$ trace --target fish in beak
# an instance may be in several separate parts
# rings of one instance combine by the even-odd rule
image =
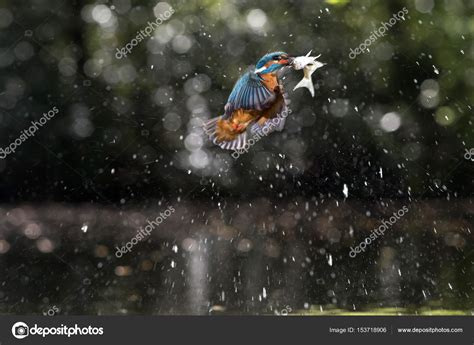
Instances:
[[[320,55],[314,57],[310,55],[312,51],[311,51],[305,56],[300,56],[292,59],[291,65],[295,70],[299,70],[303,69],[303,77],[301,81],[294,87],[293,91],[299,88],[304,87],[308,89],[314,98],[314,88],[312,80],[312,75],[316,69],[324,66],[325,64],[320,62],[316,60]]]

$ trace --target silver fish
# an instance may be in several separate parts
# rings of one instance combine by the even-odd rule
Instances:
[[[297,89],[302,87],[306,87],[310,92],[313,98],[314,96],[314,88],[313,83],[311,77],[315,70],[319,68],[324,66],[325,64],[320,62],[316,60],[320,55],[314,57],[310,56],[312,50],[305,56],[300,56],[295,58],[292,63],[292,67],[296,70],[303,70],[304,75],[301,81],[294,87],[293,91]]]

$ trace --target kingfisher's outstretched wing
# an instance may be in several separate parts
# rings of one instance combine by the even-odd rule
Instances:
[[[236,83],[231,93],[225,106],[225,111],[224,118],[227,118],[231,116],[235,110],[242,109],[251,110],[262,110],[269,107],[269,106],[275,99],[275,93],[264,85],[263,80],[259,75],[251,71],[244,74]]]
[[[236,82],[225,106],[223,115],[216,118],[211,119],[204,124],[204,130],[212,142],[224,149],[235,150],[242,150],[247,143],[247,130],[249,125],[263,117],[267,119],[275,116],[280,112],[283,105],[283,100],[276,76],[264,79],[252,71],[248,71]],[[262,123],[255,127],[252,127],[254,133],[265,130],[259,126],[263,125],[265,121],[261,121]],[[284,120],[277,119],[276,121],[280,121],[275,128],[283,128]],[[270,130],[279,130],[272,127]]]

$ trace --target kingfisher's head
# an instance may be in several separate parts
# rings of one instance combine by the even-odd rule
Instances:
[[[274,72],[282,68],[291,64],[294,58],[283,52],[273,52],[265,55],[257,62],[256,67],[255,73],[261,74],[266,74]]]

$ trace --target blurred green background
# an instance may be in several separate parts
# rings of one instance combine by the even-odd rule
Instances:
[[[42,113],[56,106],[61,112],[15,153],[0,161],[2,198],[6,201],[78,201],[142,203],[144,198],[168,195],[193,186],[202,178],[210,179],[226,193],[253,196],[263,193],[302,193],[293,187],[294,178],[304,185],[304,192],[315,193],[323,186],[341,195],[344,180],[353,194],[363,198],[398,197],[425,193],[434,180],[439,179],[452,191],[467,194],[471,192],[470,164],[457,168],[446,182],[442,177],[463,160],[464,152],[473,146],[472,106],[474,81],[473,46],[473,1],[407,1],[343,1],[246,2],[192,1],[169,3],[119,1],[112,2],[20,1],[2,2],[2,49],[0,61],[3,92],[0,97],[2,147],[7,146]],[[312,49],[327,66],[313,74],[317,90],[314,100],[304,89],[291,92],[301,73],[286,71],[285,85],[291,96],[293,113],[284,132],[262,141],[247,155],[235,162],[227,153],[208,144],[199,127],[203,120],[222,114],[226,100],[238,76],[268,51],[283,50],[300,56]],[[124,46],[170,5],[176,12],[149,37],[139,43],[126,58],[116,59],[116,49]],[[369,51],[351,60],[347,55],[404,6],[408,11],[405,21],[400,21],[369,47]],[[285,179],[274,174],[277,165],[284,170]],[[384,180],[374,178],[381,168],[385,171]],[[102,197],[86,187],[92,183]]]

